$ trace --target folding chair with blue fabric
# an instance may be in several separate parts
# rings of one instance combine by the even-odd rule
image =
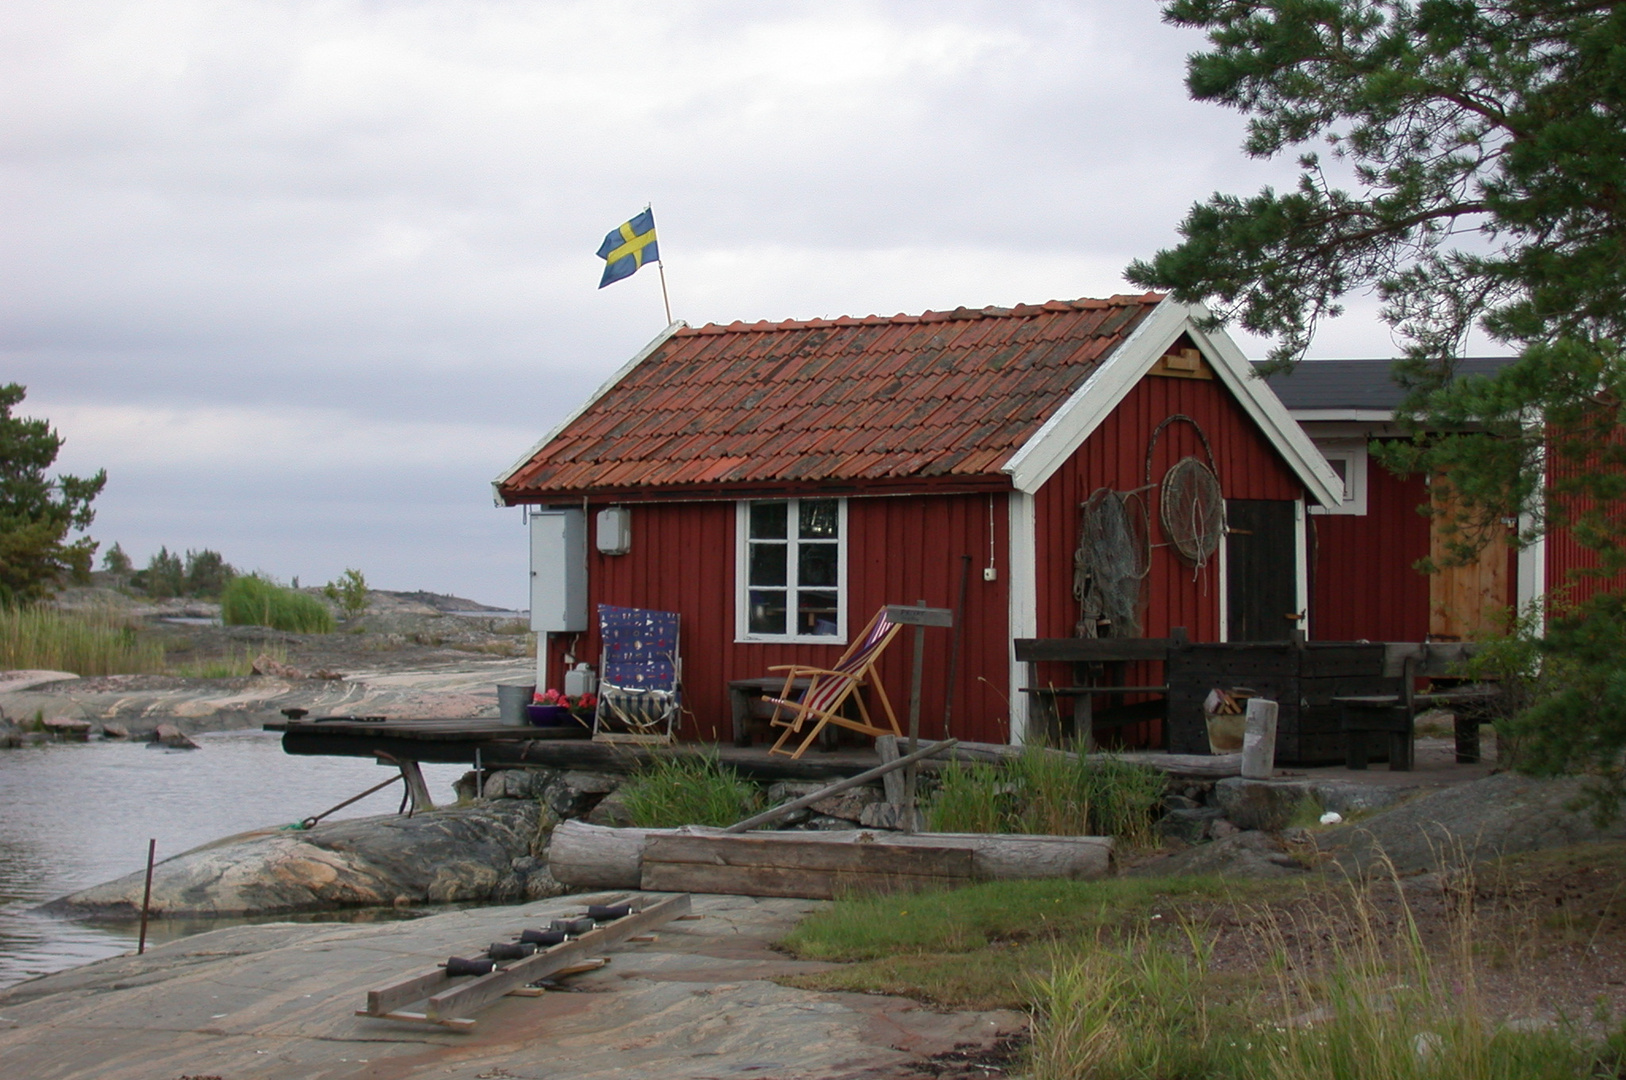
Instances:
[[[677,613],[602,605],[598,606],[601,636],[601,666],[597,709],[594,716],[593,739],[604,742],[671,743],[681,708],[679,642],[679,617]]]

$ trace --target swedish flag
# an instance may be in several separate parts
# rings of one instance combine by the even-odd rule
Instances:
[[[596,254],[607,262],[599,288],[632,275],[645,263],[660,260],[652,209],[646,208],[643,212],[609,233]]]

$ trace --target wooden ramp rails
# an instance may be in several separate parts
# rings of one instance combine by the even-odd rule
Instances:
[[[472,1030],[477,1024],[471,1015],[506,995],[533,996],[542,993],[529,985],[545,978],[594,970],[608,962],[593,956],[673,920],[689,916],[692,898],[685,893],[653,900],[647,897],[632,901],[637,911],[605,924],[480,976],[449,976],[444,966],[367,993],[366,1008],[355,1011],[357,1016],[407,1022],[436,1024],[461,1033]],[[406,1008],[422,1003],[421,1011]]]

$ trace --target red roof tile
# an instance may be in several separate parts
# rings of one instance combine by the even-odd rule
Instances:
[[[523,502],[602,491],[711,485],[749,486],[907,480],[912,477],[990,478],[1162,299],[1150,294],[906,315],[681,328],[589,406],[500,485],[505,500]]]

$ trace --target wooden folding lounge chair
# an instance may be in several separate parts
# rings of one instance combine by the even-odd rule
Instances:
[[[679,643],[679,615],[671,612],[598,605],[602,643],[600,683],[593,727],[593,740],[605,742],[670,743],[681,709]]]
[[[768,698],[775,708],[769,724],[786,729],[769,750],[799,758],[828,723],[876,737],[887,734],[903,734],[874,666],[901,627],[888,619],[884,606],[831,669],[800,665],[776,665],[768,670],[786,672],[785,686],[777,697]],[[891,730],[873,724],[859,691],[867,685],[873,687]],[[812,728],[794,752],[780,749],[788,740],[808,727]],[[860,718],[856,720],[838,713],[850,697],[856,703]],[[792,693],[797,679],[810,679],[807,689],[796,699]]]

